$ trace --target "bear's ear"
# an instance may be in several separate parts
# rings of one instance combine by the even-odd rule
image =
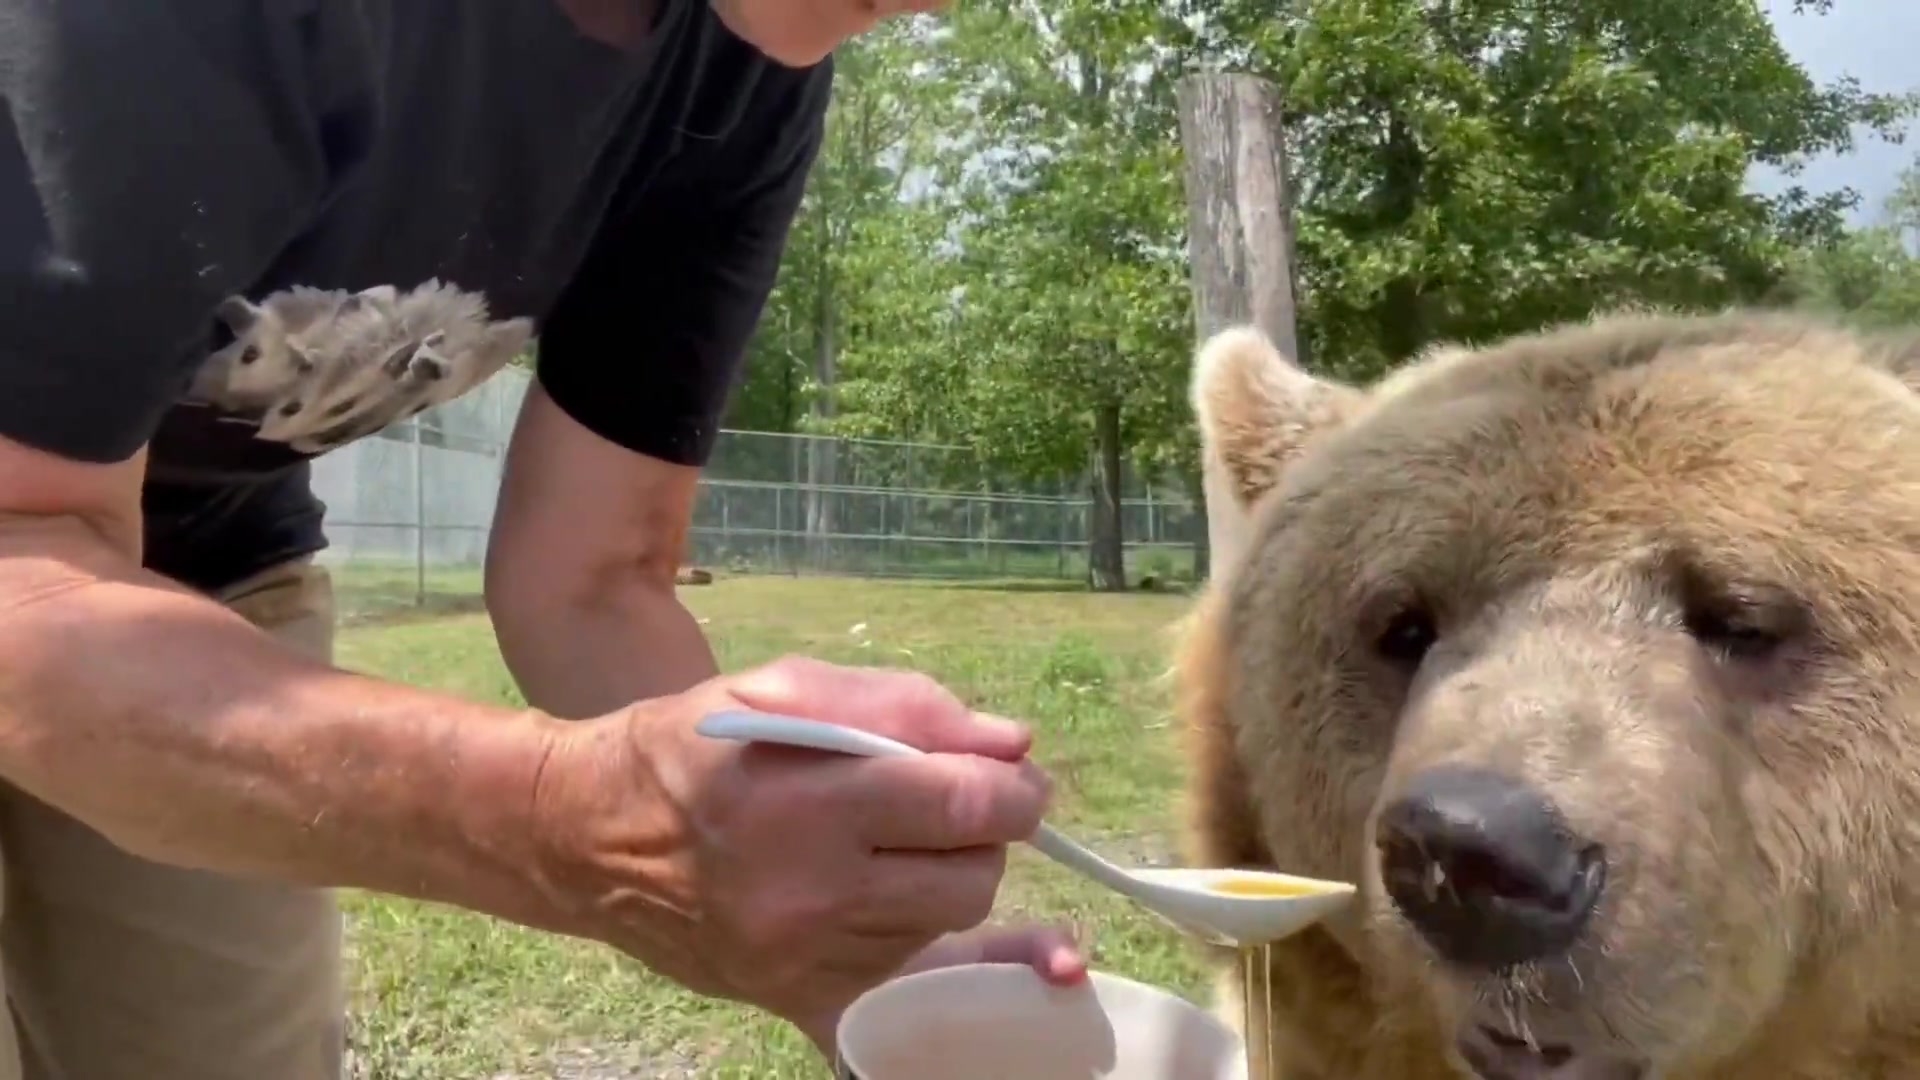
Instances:
[[[1887,345],[1887,367],[1911,391],[1920,395],[1920,335],[1909,331],[1891,339]]]
[[[1220,331],[1200,346],[1195,363],[1190,400],[1199,429],[1213,565],[1223,568],[1238,555],[1252,508],[1315,437],[1342,424],[1365,399],[1362,390],[1312,376],[1281,354],[1268,337],[1255,328],[1242,326]]]

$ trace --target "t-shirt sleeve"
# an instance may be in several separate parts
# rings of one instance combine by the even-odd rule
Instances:
[[[250,287],[308,219],[327,185],[326,110],[317,103],[342,89],[323,46],[351,32],[325,2],[182,0],[117,3],[112,0],[0,0],[0,434],[63,457],[94,462],[123,461],[145,444],[210,347],[218,301]]]
[[[673,464],[704,466],[712,452],[727,400],[768,297],[821,139],[832,74],[830,59],[807,70],[765,67],[742,119],[721,144],[682,151],[699,155],[696,168],[678,168],[645,193],[601,235],[539,336],[538,378],[552,401],[583,426],[617,445]]]

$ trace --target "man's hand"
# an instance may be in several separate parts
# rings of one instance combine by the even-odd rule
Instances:
[[[1028,838],[1043,817],[1050,785],[1027,757],[1029,733],[1011,722],[976,715],[927,677],[789,659],[573,727],[558,737],[539,781],[535,812],[544,874],[557,896],[572,897],[586,933],[624,948],[664,974],[704,994],[749,1002],[793,1022],[822,1044],[839,1012],[860,994],[917,963],[940,964],[936,940],[979,925],[989,914],[1004,870],[1007,844]],[[882,734],[929,752],[924,758],[867,758],[705,739],[692,730],[702,716],[741,706],[839,723]],[[1037,964],[1073,979],[1076,960],[1042,946]],[[1015,953],[1036,956],[1030,938]],[[965,955],[965,940],[946,954]]]

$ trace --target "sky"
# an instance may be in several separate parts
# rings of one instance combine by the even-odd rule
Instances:
[[[1920,49],[1920,0],[1838,0],[1827,15],[1794,15],[1791,0],[1760,0],[1775,24],[1783,46],[1820,83],[1851,74],[1869,91],[1898,92],[1920,86],[1920,64],[1914,60]],[[1861,193],[1861,202],[1853,217],[1861,225],[1877,219],[1882,201],[1891,192],[1896,174],[1920,152],[1920,123],[1914,124],[1904,145],[1892,145],[1876,140],[1861,140],[1850,155],[1825,157],[1810,164],[1797,180],[1810,190],[1822,191],[1850,185]],[[1771,171],[1756,174],[1750,182],[1756,189],[1770,193],[1783,189],[1789,183]]]

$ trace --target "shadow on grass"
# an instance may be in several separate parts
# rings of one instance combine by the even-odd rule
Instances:
[[[1091,592],[1085,582],[1067,579],[954,579],[929,581],[925,583],[927,588],[950,591],[985,592],[1027,594],[1079,594]]]
[[[1059,579],[974,579],[928,582],[926,587],[943,590],[989,592],[1018,594],[1093,594],[1093,590],[1083,581]],[[1192,586],[1183,582],[1169,582],[1151,589],[1131,588],[1125,591],[1099,594],[1117,596],[1127,595],[1140,596],[1184,595],[1192,592]]]
[[[342,590],[339,594],[337,605],[341,613],[339,621],[342,626],[383,626],[432,621],[452,616],[482,613],[486,608],[484,596],[473,593],[430,593],[420,603],[410,594]]]

